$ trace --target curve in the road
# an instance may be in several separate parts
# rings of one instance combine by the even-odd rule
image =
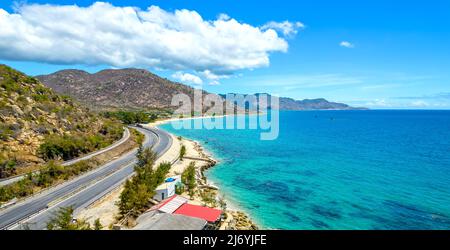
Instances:
[[[66,161],[61,164],[63,166],[68,166],[84,160],[87,160],[93,157],[108,151],[114,149],[122,144],[129,139],[130,135],[130,132],[128,128],[125,128],[124,131],[122,138],[107,147],[78,158]],[[23,175],[19,175],[7,178],[0,179],[0,187],[3,186],[11,184],[20,180],[24,178],[27,174],[21,174]],[[38,169],[37,171],[34,172],[38,172]]]
[[[0,212],[0,228],[8,228],[19,229],[18,222],[26,222],[30,229],[44,229],[48,220],[59,207],[63,207],[72,206],[75,210],[91,204],[93,200],[124,181],[134,172],[135,154],[136,150],[135,150],[99,168],[58,186],[15,205]],[[172,138],[167,132],[154,128],[146,128],[136,127],[139,131],[145,135],[144,147],[152,147],[153,151],[157,153],[158,158],[168,150],[172,143]],[[60,201],[55,204],[48,205],[56,201]]]

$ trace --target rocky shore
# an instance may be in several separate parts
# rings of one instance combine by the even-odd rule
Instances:
[[[258,230],[259,228],[250,218],[247,214],[243,212],[238,210],[234,210],[227,208],[227,203],[226,199],[222,205],[219,203],[222,199],[219,193],[219,187],[216,186],[209,183],[204,173],[204,172],[213,167],[217,164],[217,160],[214,159],[211,155],[206,153],[200,143],[194,141],[190,141],[194,144],[194,149],[202,158],[204,163],[198,164],[197,169],[197,178],[199,193],[204,192],[207,190],[213,193],[215,200],[219,202],[211,207],[215,207],[219,209],[225,210],[224,222],[220,225],[220,230]],[[194,200],[201,201],[202,199],[201,197],[197,197],[193,196]]]

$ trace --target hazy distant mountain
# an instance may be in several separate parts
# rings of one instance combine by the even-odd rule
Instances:
[[[348,110],[363,109],[367,108],[356,107],[352,107],[348,105],[343,103],[331,102],[323,98],[298,100],[295,100],[291,98],[281,97],[280,100],[280,109],[283,110]]]
[[[312,99],[296,100],[291,98],[285,97],[279,97],[279,109],[282,110],[350,110],[365,109],[367,108],[353,107],[342,103],[330,102],[323,98]],[[253,94],[258,98],[261,94],[271,95],[264,93],[257,93]],[[222,97],[225,98],[227,94],[221,94]],[[250,107],[246,104],[246,108]]]

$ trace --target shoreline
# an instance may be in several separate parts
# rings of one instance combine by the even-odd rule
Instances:
[[[212,181],[208,180],[205,174],[207,170],[216,166],[220,161],[213,153],[205,149],[204,145],[200,142],[191,138],[186,138],[182,137],[182,139],[193,142],[197,146],[196,150],[200,153],[202,157],[214,163],[200,166],[199,168],[201,176],[196,181],[201,183],[203,179],[205,187],[212,187],[217,188],[217,193],[216,198],[221,197],[227,196],[227,194],[222,192],[219,186],[218,186]],[[231,214],[232,218],[237,217],[238,221],[243,219],[253,230],[258,230],[263,228],[261,225],[256,223],[254,219],[250,217],[248,213],[228,199],[224,198],[227,208],[225,212],[229,217]],[[221,115],[219,116],[207,116],[197,117],[175,118],[171,118],[163,120],[159,120],[152,123],[146,124],[146,126],[151,126],[163,129],[159,127],[166,124],[172,122],[184,120],[202,119],[209,118],[222,118],[227,115]],[[168,133],[173,137],[178,138],[178,135],[172,133],[165,130]],[[233,228],[236,230],[241,230],[238,228]],[[226,229],[221,227],[220,231],[221,230]],[[224,223],[225,225],[226,219]]]
[[[180,137],[173,133],[169,133],[172,138],[173,142],[169,149],[155,162],[155,165],[164,162],[173,162],[170,170],[168,176],[180,175],[191,163],[195,163],[196,173],[195,177],[197,185],[193,196],[188,195],[186,192],[181,195],[189,199],[189,203],[196,205],[205,206],[216,208],[224,211],[224,219],[221,224],[219,230],[257,230],[263,228],[242,209],[231,201],[223,197],[228,194],[220,192],[220,188],[206,178],[205,173],[208,169],[213,167],[219,162],[212,152],[208,151],[199,141],[188,138]],[[120,195],[123,188],[123,184],[106,196],[74,214],[76,218],[85,220],[92,224],[96,219],[100,219],[101,224],[107,226],[108,229],[113,229],[117,222],[119,211],[116,202],[120,199]],[[142,125],[148,127],[157,127],[179,119],[165,119]],[[182,146],[186,146],[186,153],[183,160],[179,160],[179,153]],[[215,202],[206,202],[203,198],[206,196],[213,195]],[[180,118],[183,119],[199,119],[207,117],[196,117],[194,118]],[[223,210],[223,203],[227,204]]]

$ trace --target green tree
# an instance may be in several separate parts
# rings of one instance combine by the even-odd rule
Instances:
[[[151,122],[157,119],[158,118],[158,114],[151,114],[140,111],[132,112],[134,111],[118,111],[116,112],[105,112],[103,115],[108,118],[115,118],[121,121],[125,124],[148,123]]]
[[[100,219],[97,218],[94,222],[94,230],[101,230],[103,229],[103,225],[101,224]]]
[[[47,224],[47,229],[50,230],[89,230],[91,229],[90,224],[83,220],[75,220],[73,217],[73,211],[74,211],[72,207],[61,207],[56,213],[53,218],[51,218],[49,222]]]
[[[182,185],[179,185],[175,186],[175,193],[178,195],[180,195],[184,193],[184,186]]]
[[[155,172],[155,179],[158,185],[164,182],[165,179],[171,167],[171,164],[168,162],[167,162],[160,163]]]
[[[186,153],[186,148],[183,144],[180,149],[179,156],[180,160],[182,161]]]
[[[156,187],[164,181],[165,177],[170,169],[171,163],[161,163],[154,171],[153,167],[156,160],[156,154],[150,149],[147,148],[138,150],[137,156],[138,160],[135,167],[136,173],[131,180],[127,180],[120,196],[119,207],[121,214],[126,214],[130,213],[134,215],[137,215],[147,207],[150,199],[154,196]]]
[[[129,212],[134,208],[135,204],[134,205],[135,193],[135,189],[132,181],[128,179],[125,183],[124,188],[120,195],[120,200],[118,204],[120,212],[123,214],[125,214]]]
[[[153,166],[154,162],[155,162],[157,157],[156,153],[151,150],[150,148],[146,148],[144,149],[140,148],[137,153],[136,155],[138,160],[137,165],[137,167],[141,167],[141,168],[146,166],[149,165]]]
[[[195,162],[191,162],[182,174],[182,181],[185,185],[187,188],[189,192],[189,195],[192,197],[194,193],[194,190],[196,186],[195,172],[196,172],[195,166]]]

